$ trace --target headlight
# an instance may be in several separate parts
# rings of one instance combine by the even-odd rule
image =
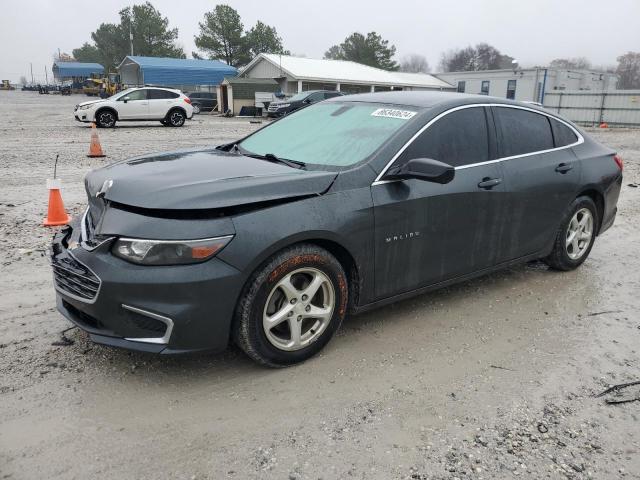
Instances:
[[[225,247],[232,239],[233,235],[197,240],[178,240],[172,241],[124,238],[118,239],[112,248],[112,253],[116,256],[130,262],[142,265],[175,265],[199,263],[210,259]]]
[[[285,104],[281,104],[277,105],[278,110],[280,108],[285,108],[290,106],[290,103],[283,103]]]
[[[90,105],[86,105],[80,106],[77,108],[80,110],[86,110],[92,107],[94,105],[88,104]]]

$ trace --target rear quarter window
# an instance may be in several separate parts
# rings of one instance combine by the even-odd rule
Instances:
[[[515,108],[501,107],[492,107],[498,134],[501,156],[506,157],[553,149],[554,143],[550,122],[547,116],[532,111]]]
[[[573,144],[577,142],[578,138],[574,131],[569,127],[563,123],[558,121],[554,119],[550,119],[551,124],[552,128],[556,147],[561,147]]]

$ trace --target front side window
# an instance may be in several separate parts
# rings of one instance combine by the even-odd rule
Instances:
[[[407,107],[396,107],[377,104],[338,102],[334,103],[322,103],[302,109],[258,131],[241,142],[239,146],[249,153],[261,155],[272,154],[281,158],[322,166],[345,167],[353,165],[364,160],[373,153],[396,132],[405,126],[416,113],[414,109]]]
[[[498,133],[502,157],[526,154],[555,148],[548,116],[531,111],[516,108],[498,107],[492,107]]]
[[[484,95],[488,95],[489,93],[490,85],[490,81],[482,81],[481,84],[481,91],[480,93]]]
[[[143,89],[138,89],[140,90],[134,90],[125,94],[118,98],[118,101],[123,101],[125,97],[130,101],[145,100],[147,99],[147,91]]]
[[[397,161],[400,165],[414,158],[428,158],[440,161],[456,167],[485,161],[489,160],[489,148],[487,127],[485,111],[483,107],[473,107],[455,111],[444,116],[438,120],[428,128],[406,148]]]
[[[516,89],[516,80],[508,80],[507,87],[506,98],[514,100],[515,99]]]

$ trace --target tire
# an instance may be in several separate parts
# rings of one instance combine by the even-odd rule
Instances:
[[[555,270],[566,271],[573,270],[582,264],[589,255],[595,240],[599,223],[599,219],[597,207],[591,198],[586,196],[581,196],[574,200],[567,210],[557,232],[552,252],[544,261]]]
[[[100,128],[114,128],[117,120],[117,116],[113,110],[108,109],[99,110],[96,114],[95,119],[96,126]]]
[[[288,248],[276,254],[257,269],[246,284],[236,308],[232,332],[234,341],[250,358],[263,365],[271,367],[283,367],[305,361],[320,351],[329,341],[340,326],[346,314],[348,301],[348,283],[344,270],[336,258],[327,251],[314,245],[303,244]],[[301,332],[299,336],[293,334],[293,330]]]
[[[186,114],[181,109],[175,109],[170,111],[167,115],[166,120],[169,126],[174,127],[182,127],[186,120]]]
[[[192,104],[193,109],[193,113],[196,114],[200,114],[201,112],[201,108],[200,104],[196,103]]]

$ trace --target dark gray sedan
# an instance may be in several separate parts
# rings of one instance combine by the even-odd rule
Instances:
[[[334,98],[295,112],[234,143],[210,149],[152,155],[123,161],[89,173],[85,179],[89,205],[83,216],[55,236],[51,255],[59,311],[100,343],[144,351],[168,353],[223,349],[231,339],[256,361],[269,366],[282,366],[306,360],[325,346],[348,313],[362,311],[532,259],[542,259],[555,270],[572,270],[586,260],[596,237],[613,224],[622,180],[622,162],[612,150],[598,143],[573,124],[542,108],[485,96],[420,92],[390,92]]]

